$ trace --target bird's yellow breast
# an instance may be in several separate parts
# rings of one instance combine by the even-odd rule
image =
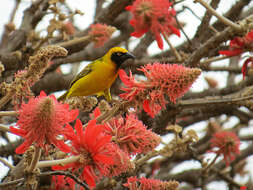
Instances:
[[[100,59],[93,62],[91,68],[91,72],[89,73],[85,76],[81,78],[72,85],[67,96],[69,97],[74,96],[85,96],[94,95],[103,91],[110,88],[110,87],[116,78],[118,74],[117,68],[116,67],[114,63],[106,61]]]

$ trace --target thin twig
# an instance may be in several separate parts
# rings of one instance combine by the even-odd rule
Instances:
[[[18,114],[18,112],[16,111],[0,111],[0,117],[3,116],[17,116]]]
[[[47,172],[44,172],[38,175],[41,177],[51,175],[62,175],[72,178],[76,183],[80,185],[86,189],[89,189],[89,186],[85,183],[82,181],[77,177],[71,173],[66,171],[51,171]]]
[[[0,187],[4,187],[8,186],[15,185],[24,181],[25,179],[24,178],[20,178],[20,179],[15,180],[3,183],[0,183]]]
[[[0,162],[1,162],[6,166],[11,169],[13,169],[15,167],[12,165],[4,159],[5,158],[0,157]]]
[[[37,167],[38,168],[49,167],[57,165],[66,165],[66,164],[75,162],[79,160],[80,158],[80,156],[72,156],[67,158],[56,160],[46,161],[42,161],[38,162]]]
[[[91,38],[88,34],[88,36],[84,36],[79,38],[75,38],[75,39],[64,42],[57,43],[56,45],[58,45],[62,47],[67,48],[74,45],[86,42],[88,42],[92,39]]]
[[[201,65],[206,64],[206,65],[210,63],[222,60],[227,59],[232,57],[230,56],[219,56],[217,57],[213,57],[206,59],[205,60],[200,62]]]
[[[9,132],[10,132],[10,128],[8,126],[0,125],[0,131]]]
[[[209,170],[214,164],[216,160],[217,160],[220,155],[218,153],[213,160],[212,160],[210,164],[208,164],[204,169],[203,167],[204,172]]]
[[[7,103],[11,100],[12,96],[16,93],[12,91],[10,92],[8,92],[5,96],[0,99],[0,108],[1,108]]]
[[[219,170],[215,168],[214,168],[209,169],[213,172],[216,172],[219,176],[230,184],[238,188],[239,188],[243,185],[236,182],[230,177],[224,174]]]
[[[10,21],[10,23],[13,23],[14,19],[20,4],[21,0],[16,0],[15,2],[15,6],[11,14]]]
[[[141,158],[137,160],[136,160],[135,164],[136,168],[140,167],[140,166],[150,159],[154,157],[159,155],[160,153],[160,151],[153,150],[155,151],[150,152]]]
[[[246,100],[253,99],[253,95],[248,96],[236,98],[223,98],[217,99],[219,98],[213,98],[213,97],[209,99],[205,99],[199,98],[201,99],[184,100],[178,102],[178,105],[183,106],[197,106],[211,104],[212,104],[229,103],[241,101]]]
[[[170,47],[170,48],[174,54],[178,62],[182,62],[183,61],[182,58],[176,49],[175,47],[174,49],[174,47],[170,42],[166,35],[164,33],[163,36],[165,40]]]
[[[35,149],[34,151],[32,160],[30,165],[28,169],[28,172],[33,172],[35,170],[41,156],[41,148],[36,146],[35,145]]]
[[[41,173],[37,176],[41,177],[51,175],[64,175],[71,178],[77,183],[83,187],[87,190],[89,189],[88,185],[83,182],[75,176],[69,172],[63,171],[49,171],[51,172],[47,172]],[[26,178],[22,178],[15,180],[4,183],[2,183],[1,182],[0,187],[4,187],[12,185],[15,185],[24,181],[25,179]]]
[[[208,4],[204,1],[202,0],[195,0],[195,1],[200,3],[202,5],[215,16],[222,22],[227,25],[231,27],[236,30],[240,30],[242,29],[240,25],[236,24],[228,19],[217,13],[215,9],[214,9]]]

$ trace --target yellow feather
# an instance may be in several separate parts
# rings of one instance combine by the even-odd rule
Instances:
[[[115,53],[122,53],[124,54],[128,52],[126,49],[118,47],[114,47],[109,50],[103,57],[96,60],[86,66],[74,79],[71,84],[71,86],[67,92],[57,100],[60,100],[75,96],[84,96],[95,95],[99,96],[104,95],[107,100],[111,100],[110,89],[111,86],[117,77],[118,75],[118,70],[117,63],[115,63],[112,59],[112,54]],[[130,56],[126,59],[131,58]]]

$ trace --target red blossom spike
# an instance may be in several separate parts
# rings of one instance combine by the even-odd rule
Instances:
[[[97,23],[90,26],[91,30],[89,32],[89,36],[93,39],[91,40],[95,43],[95,47],[100,47],[104,45],[104,43],[108,41],[116,29],[117,28],[115,28],[111,26],[107,26],[109,25]]]
[[[135,1],[132,6],[128,6],[127,5],[126,10],[131,12],[133,16],[134,17],[130,20],[130,24],[134,27],[134,31],[131,35],[135,37],[140,37],[150,30],[155,37],[158,45],[160,49],[163,49],[163,41],[161,37],[161,34],[166,34],[164,35],[168,36],[174,33],[175,34],[180,37],[180,31],[176,28],[177,24],[175,19],[174,16],[176,15],[176,11],[172,8],[172,3],[167,0],[135,0]]]
[[[168,96],[172,103],[176,103],[176,99],[177,99],[184,95],[189,89],[195,80],[197,79],[201,72],[201,70],[197,68],[188,68],[181,65],[172,64],[166,64],[154,63],[153,65],[149,64],[137,70],[139,70],[143,72],[147,79],[148,80],[142,81],[136,81],[130,72],[129,78],[126,73],[121,69],[119,73],[120,78],[126,87],[121,89],[126,92],[120,95],[120,97],[126,100],[133,101],[138,105],[142,102],[142,106],[144,110],[153,118],[162,108],[164,108],[167,102],[164,96]]]
[[[147,128],[141,121],[137,119],[136,115],[132,114],[128,115],[127,115],[125,119],[123,118],[115,118],[110,121],[108,125],[107,132],[111,135],[113,136],[114,140],[123,151],[130,155],[136,154],[138,153],[142,153],[144,154],[150,151],[151,151],[160,144],[160,137]]]
[[[232,162],[235,158],[235,156],[240,154],[239,145],[240,147],[240,140],[234,132],[222,131],[214,134],[211,140],[211,147],[214,148],[218,148],[210,151],[220,155],[223,155],[225,161],[227,166],[228,166],[230,162]]]
[[[20,154],[25,152],[32,144],[46,150],[53,144],[61,150],[65,152],[69,152],[70,148],[62,141],[57,139],[57,136],[64,134],[64,130],[63,126],[69,122],[75,120],[78,115],[78,110],[69,110],[68,105],[59,103],[54,96],[48,96],[42,91],[39,96],[35,98],[31,98],[27,104],[23,103],[19,112],[18,122],[16,127],[10,127],[11,132],[24,138],[25,142],[16,149],[16,153]]]
[[[179,184],[178,182],[173,180],[171,181],[163,181],[155,179],[148,179],[143,177],[139,179],[136,177],[130,177],[129,179],[128,177],[127,183],[124,184],[124,186],[129,188],[131,190],[140,190],[138,189],[145,190],[177,190],[179,186]]]

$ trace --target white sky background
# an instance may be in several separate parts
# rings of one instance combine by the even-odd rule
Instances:
[[[95,0],[66,0],[69,2],[69,6],[73,9],[78,9],[85,13],[83,16],[75,16],[75,25],[82,29],[86,28],[88,26],[92,23],[95,7]],[[192,86],[191,90],[196,91],[201,91],[204,89],[208,88],[203,76],[210,76],[214,77],[219,83],[220,89],[226,85],[226,79],[227,73],[223,72],[209,72],[201,75],[197,81]],[[187,10],[177,18],[187,24],[184,28],[185,31],[189,37],[193,36],[200,22],[189,10]],[[4,26],[9,20],[9,15],[13,9],[15,0],[10,0],[4,1],[2,0],[0,10],[0,37],[2,34]],[[15,18],[14,22],[18,28],[22,19],[24,9],[30,6],[30,0],[21,0],[22,2]],[[182,5],[187,5],[201,18],[206,10],[199,4],[193,3],[193,0],[186,0]],[[232,5],[237,0],[222,0],[218,8],[218,12],[223,13],[227,11]],[[200,167],[198,163],[193,161],[189,161],[174,169],[173,172],[177,172],[187,168],[198,168]],[[171,37],[171,41],[175,46],[186,40],[182,32],[181,34],[181,38],[174,36]],[[220,190],[225,189],[225,183],[216,182],[209,185],[208,187],[210,190],[219,188]],[[157,43],[155,42],[148,48],[148,53],[152,54],[158,53],[162,51],[157,47]],[[190,127],[200,132],[204,130],[206,123],[204,122],[200,122]],[[0,179],[6,174],[7,168],[0,163]],[[46,28],[48,24],[48,19],[44,19],[43,23],[39,25],[38,29]],[[222,66],[227,65],[227,61],[220,61],[212,64],[218,66]],[[129,46],[132,50],[139,40],[135,38],[132,38],[133,43]],[[228,127],[238,121],[236,119],[232,119],[227,123]],[[253,166],[253,156],[247,160],[249,160],[248,169],[251,162]],[[182,4],[180,4],[175,7],[178,11],[180,9]],[[164,50],[168,49],[168,45],[164,42]],[[245,181],[245,179],[237,178],[238,182]],[[212,154],[208,154],[208,158],[212,158],[214,156]],[[212,21],[213,22],[217,19],[213,17]],[[5,143],[0,141],[0,145],[1,144]],[[237,80],[241,80],[240,76]],[[249,133],[249,131],[245,131],[245,133]],[[12,138],[16,138],[13,134]],[[246,147],[243,144],[242,147]],[[251,172],[253,169],[251,166]],[[250,132],[253,133],[252,129]],[[8,160],[11,162],[11,159]],[[250,175],[253,176],[253,173]]]

